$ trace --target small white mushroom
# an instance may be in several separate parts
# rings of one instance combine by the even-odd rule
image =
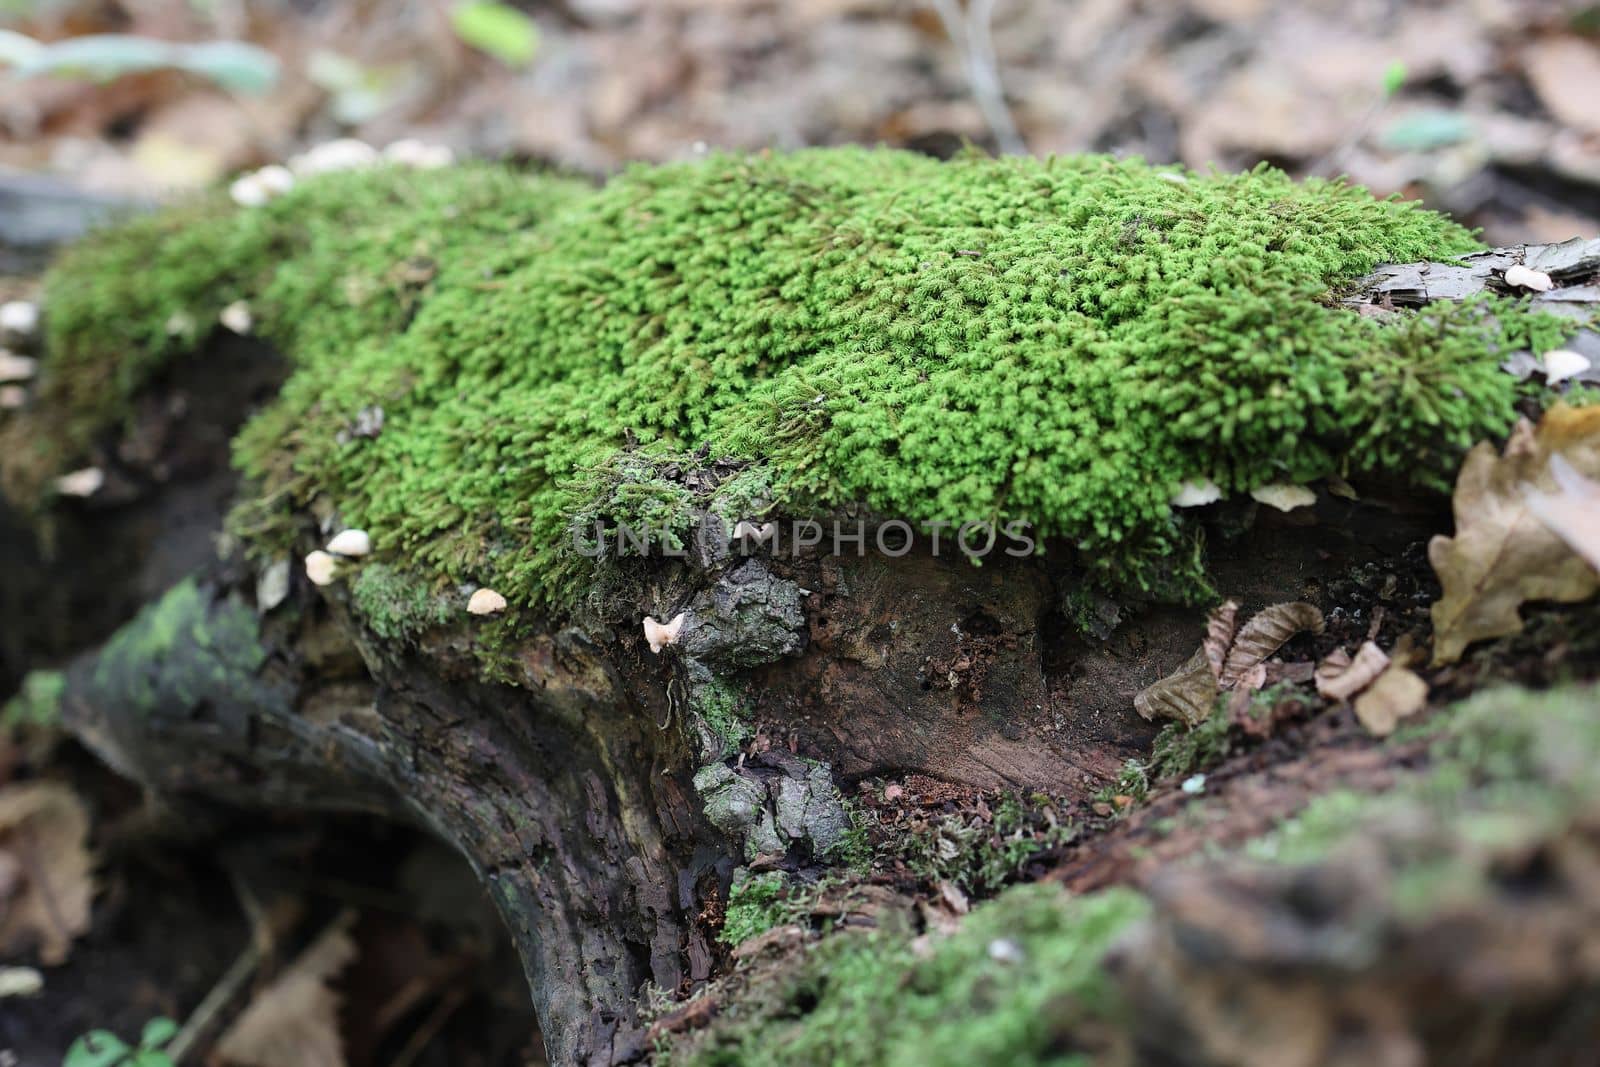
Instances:
[[[14,410],[19,409],[25,405],[27,398],[27,390],[21,386],[13,385],[0,386],[0,410]]]
[[[1170,499],[1171,506],[1179,508],[1187,508],[1204,506],[1220,500],[1223,494],[1219,486],[1208,479],[1184,481]]]
[[[1548,385],[1554,385],[1569,379],[1590,369],[1592,365],[1590,360],[1578,352],[1566,349],[1556,349],[1546,352],[1542,357],[1542,364]]]
[[[1551,290],[1554,284],[1550,276],[1546,273],[1534,270],[1518,263],[1507,269],[1504,276],[1505,283],[1511,287],[1528,289],[1542,292]]]
[[[280,196],[292,190],[296,180],[293,174],[288,168],[278,164],[273,164],[262,167],[253,176],[257,185],[271,197]]]
[[[32,967],[18,966],[0,967],[0,999],[19,997],[33,997],[43,992],[45,984],[43,974]]]
[[[987,947],[987,953],[990,959],[1003,964],[1015,964],[1023,962],[1026,957],[1025,952],[1017,942],[1008,938],[998,938],[990,941]]]
[[[771,522],[756,524],[742,519],[733,529],[732,540],[742,542],[749,538],[759,545],[772,537],[776,529],[775,523]]]
[[[260,207],[269,201],[272,194],[260,180],[257,174],[251,172],[236,179],[229,185],[229,197],[237,206],[249,208]]]
[[[306,575],[313,584],[322,587],[330,585],[335,579],[339,561],[326,552],[317,549],[306,555],[304,562]]]
[[[329,541],[326,547],[328,552],[345,557],[363,557],[371,552],[371,539],[365,530],[351,528],[344,530]]]
[[[664,625],[651,616],[646,616],[643,622],[644,635],[653,653],[660,653],[663,648],[676,643],[687,617],[687,613],[681,612]]]
[[[37,331],[39,318],[38,305],[29,301],[10,301],[0,305],[0,331],[21,337],[30,337]]]
[[[56,479],[55,488],[60,495],[83,498],[91,497],[103,487],[105,478],[104,472],[98,468],[91,467],[72,472]]]
[[[1276,483],[1253,488],[1249,494],[1259,502],[1284,512],[1316,504],[1316,493],[1307,487],[1281,483]]]
[[[385,148],[383,155],[389,162],[418,169],[436,169],[448,166],[454,162],[454,152],[447,146],[427,143],[414,138],[405,138],[392,143]]]
[[[256,605],[259,613],[266,614],[279,606],[287,599],[290,582],[290,560],[284,557],[269,564],[258,576],[256,586]]]
[[[253,327],[253,318],[248,303],[242,299],[227,306],[219,315],[219,321],[226,328],[239,335],[248,335]]]
[[[5,349],[0,349],[0,382],[14,382],[30,380],[35,375],[37,368],[37,361],[31,358],[17,355]]]
[[[479,588],[472,594],[467,606],[467,611],[471,614],[481,616],[498,614],[506,610],[507,604],[506,598],[493,589],[485,588]]]
[[[1330,474],[1325,479],[1330,493],[1341,498],[1354,501],[1360,499],[1358,494],[1354,487],[1342,477],[1336,474]]]
[[[348,138],[342,138],[320,144],[291,159],[288,165],[291,172],[300,177],[331,172],[365,168],[376,163],[380,157],[376,149],[362,141]]]

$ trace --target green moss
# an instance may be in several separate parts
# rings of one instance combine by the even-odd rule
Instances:
[[[712,677],[710,681],[693,687],[691,694],[692,710],[699,715],[721,744],[724,755],[737,751],[740,745],[753,734],[753,728],[747,718],[747,700],[740,688],[722,678]]]
[[[1105,588],[1179,598],[1200,588],[1198,534],[1167,503],[1181,479],[1210,477],[1231,490],[1373,467],[1436,483],[1467,444],[1508,427],[1518,385],[1497,369],[1498,345],[1550,332],[1501,302],[1492,323],[1481,305],[1378,322],[1330,305],[1329,289],[1381,262],[1444,257],[1476,248],[1468,233],[1440,216],[1322,181],[1299,185],[1266,168],[1244,175],[1182,175],[1103,157],[936,161],[900,152],[832,149],[634,169],[597,191],[484,166],[423,174],[387,168],[308,181],[268,207],[233,213],[208,202],[116,229],[73,252],[49,280],[50,409],[61,425],[29,470],[57,468],[84,448],[187,338],[167,335],[169,321],[209,323],[229,300],[248,297],[262,331],[294,360],[283,394],[240,435],[236,458],[260,494],[235,525],[254,544],[282,546],[295,514],[321,493],[407,570],[491,584],[517,603],[570,609],[598,567],[571,548],[574,519],[660,518],[677,530],[706,494],[664,473],[664,460],[687,455],[749,471],[747,501],[790,513],[852,501],[905,520],[1023,519],[1068,543]],[[384,429],[375,439],[342,432],[369,405],[384,408]]]
[[[741,868],[731,884],[725,919],[719,938],[726,944],[735,946],[790,919],[795,911],[787,878],[780,872],[774,871],[753,875]]]
[[[849,824],[837,843],[823,858],[858,876],[866,876],[871,871],[876,855],[872,839],[872,827],[876,817],[854,799],[841,796],[840,800]]]
[[[353,603],[357,611],[376,635],[387,640],[411,641],[430,628],[448,623],[456,614],[447,598],[435,592],[427,583],[384,563],[372,563],[362,567],[351,588]]]
[[[1154,741],[1149,770],[1150,776],[1157,780],[1188,776],[1194,772],[1212,767],[1228,756],[1233,749],[1233,735],[1229,719],[1223,708],[1217,707],[1204,721],[1193,727],[1177,722],[1170,723],[1163,728]]]
[[[1117,778],[1094,795],[1095,803],[1114,804],[1116,797],[1127,797],[1133,806],[1141,803],[1147,798],[1151,784],[1151,767],[1136,759],[1127,759]],[[1172,729],[1179,724],[1174,723],[1164,730],[1161,736],[1170,738]]]
[[[949,882],[972,896],[990,896],[1020,876],[1029,860],[1045,850],[1071,840],[1075,831],[1071,822],[1057,815],[1051,806],[1028,806],[1016,793],[1006,792],[994,802],[991,819],[959,814],[942,817],[926,828],[907,833],[896,841],[897,851],[911,871],[931,884]]]
[[[24,679],[17,694],[0,709],[0,730],[14,729],[19,727],[48,728],[56,726],[60,720],[60,707],[66,684],[64,675],[57,671],[40,670],[30,672]]]
[[[1020,886],[973,911],[956,933],[918,953],[909,934],[890,931],[834,935],[813,947],[808,958],[756,1001],[739,1004],[697,1046],[672,1055],[674,1065],[814,1064],[928,1067],[980,1064],[1055,1065],[1093,1062],[1082,1043],[1120,1013],[1118,998],[1100,960],[1114,938],[1149,910],[1145,899],[1134,892],[1115,890],[1074,898],[1052,885]]]
[[[179,715],[205,704],[220,710],[262,699],[266,685],[256,677],[267,656],[259,641],[256,615],[234,599],[213,601],[192,577],[181,582],[145,608],[109,640],[97,658],[87,692],[89,701],[103,701],[106,707],[126,706],[144,714]]]
[[[1425,728],[1434,738],[1428,770],[1403,780],[1395,789],[1379,795],[1341,791],[1318,795],[1300,813],[1273,832],[1250,843],[1246,852],[1258,858],[1301,863],[1319,859],[1369,820],[1402,810],[1416,810],[1453,825],[1456,832],[1483,843],[1511,833],[1527,840],[1565,824],[1586,805],[1600,802],[1600,717],[1594,715],[1599,692],[1594,686],[1569,686],[1545,692],[1503,688],[1480,693],[1433,720]],[[1431,865],[1421,861],[1414,864],[1419,885],[1432,884]],[[1413,899],[1424,902],[1430,895],[1418,891]]]

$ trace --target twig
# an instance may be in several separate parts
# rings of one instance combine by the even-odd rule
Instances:
[[[468,989],[458,986],[444,995],[435,1009],[417,1030],[392,1062],[391,1067],[410,1067],[438,1034],[449,1019],[468,997]]]
[[[230,1005],[257,971],[262,959],[262,951],[257,940],[253,937],[246,949],[190,1015],[179,1032],[165,1050],[174,1065],[179,1065],[211,1027],[218,1015]]]
[[[994,0],[971,0],[964,17],[958,0],[929,0],[945,27],[947,33],[962,52],[969,84],[974,98],[1002,154],[1015,155],[1027,154],[1028,149],[1017,128],[1005,99],[991,33]]]

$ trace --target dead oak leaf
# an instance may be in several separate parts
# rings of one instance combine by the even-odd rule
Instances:
[[[1557,454],[1550,457],[1549,470],[1557,491],[1546,492],[1533,485],[1524,485],[1524,493],[1530,508],[1539,519],[1596,569],[1600,571],[1600,482],[1583,477],[1563,455]]]
[[[73,940],[89,930],[93,892],[92,861],[87,845],[90,821],[81,801],[67,786],[52,782],[29,782],[0,789],[0,955],[10,956],[36,946],[40,961],[49,967],[66,961]]]
[[[222,1037],[217,1047],[217,1059],[231,1067],[346,1067],[338,1019],[339,996],[327,985],[358,953],[349,931],[355,915],[346,912],[325,930],[297,959],[255,997]]]
[[[1429,558],[1444,592],[1432,608],[1435,637],[1433,664],[1453,664],[1471,642],[1519,632],[1523,627],[1518,608],[1528,600],[1547,600],[1570,603],[1586,599],[1600,589],[1600,574],[1539,516],[1530,498],[1562,492],[1550,467],[1557,456],[1566,465],[1560,469],[1584,478],[1600,478],[1600,406],[1577,408],[1559,402],[1545,413],[1536,429],[1524,419],[1513,431],[1501,455],[1485,442],[1472,448],[1461,468],[1453,499],[1455,537],[1435,536],[1429,544]]]

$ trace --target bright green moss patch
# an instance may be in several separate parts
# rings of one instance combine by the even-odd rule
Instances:
[[[692,1048],[671,1055],[673,1067],[752,1064],[917,1067],[940,1065],[1005,1064],[1019,1066],[1093,1063],[1085,1044],[1119,1016],[1118,998],[1100,960],[1115,937],[1148,912],[1143,896],[1118,889],[1074,898],[1052,885],[1018,887],[973,911],[955,935],[934,939],[927,953],[918,954],[907,935],[888,932],[834,935],[811,948],[807,959],[755,998],[729,1007],[719,1025]]]
[[[780,924],[792,914],[791,895],[787,880],[782,872],[772,871],[753,875],[742,869],[732,882],[723,927],[719,936],[728,945],[735,946]]]
[[[738,491],[781,512],[852,501],[909,521],[1021,518],[1077,547],[1108,588],[1176,595],[1194,587],[1194,535],[1167,505],[1181,479],[1209,477],[1231,490],[1377,467],[1425,481],[1445,477],[1460,448],[1508,426],[1517,384],[1496,368],[1498,343],[1528,340],[1529,319],[1501,305],[1493,327],[1479,306],[1381,323],[1329,305],[1330,288],[1383,262],[1446,257],[1476,248],[1467,232],[1440,216],[1329,183],[1296,184],[1279,174],[1185,175],[1103,157],[936,161],[900,152],[835,149],[634,169],[598,191],[485,166],[421,173],[386,168],[313,180],[265,208],[230,212],[209,204],[138,221],[80,247],[53,275],[48,293],[52,396],[62,428],[45,446],[67,463],[176,349],[234,299],[248,298],[260,328],[296,366],[279,399],[243,431],[236,456],[261,493],[237,524],[257,544],[287,540],[293,515],[320,493],[407,570],[490,584],[518,603],[570,608],[597,566],[572,550],[573,519],[653,517],[677,524],[709,489],[668,472],[673,455],[751,473]],[[360,411],[383,408],[378,436],[350,433]]]

